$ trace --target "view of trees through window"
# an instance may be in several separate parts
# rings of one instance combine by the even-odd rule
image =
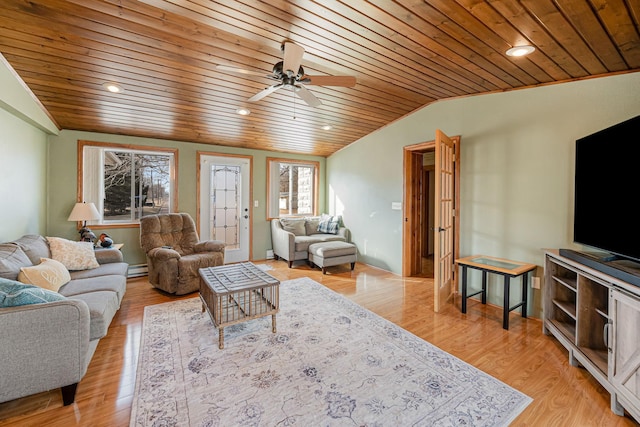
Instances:
[[[280,216],[313,214],[313,209],[314,193],[313,195],[315,171],[313,167],[297,165],[288,163],[280,163],[279,207]]]
[[[109,221],[139,220],[141,216],[170,212],[171,166],[171,155],[106,150],[104,158],[104,204],[103,219]]]

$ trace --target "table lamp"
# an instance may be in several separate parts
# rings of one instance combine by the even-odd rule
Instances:
[[[82,241],[93,242],[96,238],[95,234],[86,226],[87,221],[100,219],[100,214],[93,203],[77,202],[69,215],[68,221],[83,221],[83,227],[79,231]]]

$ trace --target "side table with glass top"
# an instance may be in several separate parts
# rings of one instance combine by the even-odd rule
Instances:
[[[461,282],[462,292],[462,304],[461,309],[462,313],[466,313],[467,309],[467,298],[480,294],[482,304],[486,304],[487,290],[487,277],[488,273],[492,273],[502,275],[504,279],[503,318],[503,328],[509,330],[509,313],[520,306],[522,318],[527,318],[527,285],[529,272],[535,270],[537,266],[533,264],[526,263],[482,255],[475,255],[455,260],[456,264],[462,268]],[[467,273],[468,267],[482,271],[482,290],[469,295],[467,289]],[[510,307],[510,279],[522,276],[522,300],[518,303]]]

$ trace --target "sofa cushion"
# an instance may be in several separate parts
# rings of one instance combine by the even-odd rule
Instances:
[[[40,263],[42,258],[51,258],[51,254],[47,240],[42,235],[25,235],[20,238],[12,242],[20,247],[31,260],[32,264],[36,265]]]
[[[94,269],[84,270],[70,271],[70,275],[72,280],[88,278],[98,277],[106,275],[116,275],[127,276],[128,268],[128,264],[123,262],[118,262],[114,263],[102,264],[100,266]]]
[[[308,252],[309,245],[316,243],[322,242],[333,241],[344,241],[344,238],[341,236],[329,234],[315,234],[310,236],[296,236],[295,241],[295,252]]]
[[[0,278],[0,307],[10,307],[58,301],[66,300],[65,297],[57,293],[29,284],[25,284],[12,280]]]
[[[18,276],[18,281],[26,284],[30,284],[56,292],[58,291],[60,287],[69,282],[71,278],[69,273],[65,266],[61,263],[52,259],[46,258],[42,258],[40,264],[27,267],[22,267]]]
[[[346,241],[345,237],[341,235],[327,234],[322,233],[319,233],[309,236],[314,243],[317,242],[340,241]]]
[[[357,251],[357,247],[353,244],[341,241],[329,241],[327,242],[316,243],[309,246],[309,252],[314,255],[319,257],[326,258],[332,258],[344,256],[349,255],[355,255]]]
[[[74,279],[59,289],[59,293],[67,297],[71,297],[88,292],[105,291],[115,292],[118,297],[118,301],[121,302],[126,290],[126,277],[119,275],[106,275],[90,278]]]
[[[55,237],[47,237],[52,255],[52,258],[62,263],[69,270],[83,270],[95,268],[99,266],[94,251],[92,242],[71,241],[66,239]]]
[[[321,233],[337,234],[340,227],[341,218],[342,217],[338,215],[334,216],[323,214],[318,225],[317,231]]]
[[[305,219],[301,218],[281,218],[280,220],[282,227],[285,231],[290,232],[297,236],[302,236],[306,235],[305,226]]]
[[[70,299],[82,300],[87,304],[90,314],[90,340],[99,339],[106,336],[108,328],[112,320],[119,308],[119,303],[118,298],[115,292],[107,291],[97,291],[84,293],[72,296]]]
[[[320,217],[308,217],[306,218],[305,219],[305,227],[306,235],[311,235],[317,233],[318,226],[320,222]]]
[[[11,243],[0,244],[0,277],[16,281],[21,267],[31,266],[33,263],[19,246]]]

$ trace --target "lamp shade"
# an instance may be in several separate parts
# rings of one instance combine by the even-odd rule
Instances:
[[[93,203],[83,203],[76,203],[69,216],[67,221],[82,221],[95,220],[100,219],[100,215],[97,209]]]

